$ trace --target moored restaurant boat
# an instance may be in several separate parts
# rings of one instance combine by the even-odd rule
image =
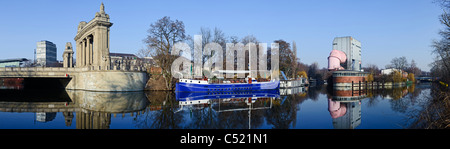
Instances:
[[[212,82],[205,79],[203,80],[181,79],[176,83],[176,90],[174,91],[181,92],[205,92],[228,91],[247,91],[264,90],[268,90],[279,89],[280,80],[272,80],[264,82],[258,82],[257,79],[252,78],[250,79],[249,77],[248,81],[246,80],[245,82],[241,81],[220,81],[217,83],[210,83]]]

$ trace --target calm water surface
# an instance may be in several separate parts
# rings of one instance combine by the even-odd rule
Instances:
[[[171,129],[175,128],[180,129],[277,129],[405,129],[412,122],[411,118],[427,102],[430,91],[430,84],[417,84],[412,86],[389,89],[371,90],[364,92],[340,90],[327,89],[326,86],[320,87],[299,88],[261,93],[249,92],[204,94],[176,94],[172,92],[130,92],[120,93],[53,90],[48,91],[34,90],[0,90],[0,129]]]

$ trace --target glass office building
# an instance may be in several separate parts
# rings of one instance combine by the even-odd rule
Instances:
[[[44,40],[42,41],[37,42],[36,55],[36,63],[41,66],[49,66],[53,65],[58,62],[57,61],[56,59],[57,49],[55,44],[49,41]]]

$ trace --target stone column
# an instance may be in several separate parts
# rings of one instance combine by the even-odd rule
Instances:
[[[67,61],[68,63],[68,57],[65,53],[63,56],[63,67],[65,68],[69,67]]]
[[[79,62],[80,60],[80,43],[78,42],[76,42],[76,65],[77,67],[81,64]]]
[[[73,53],[70,53],[69,56],[69,67],[72,68],[73,66]]]
[[[81,52],[81,66],[86,66],[86,62],[85,64],[86,58],[86,50],[85,52],[86,48],[86,44],[84,43],[86,42],[83,38],[81,46],[82,47]]]
[[[93,37],[89,36],[87,38],[87,54],[88,52],[87,57],[87,65],[90,66],[92,65],[92,44],[91,42],[92,38]]]

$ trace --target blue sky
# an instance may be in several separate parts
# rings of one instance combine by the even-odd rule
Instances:
[[[62,1],[52,0],[26,1],[16,0],[14,1],[0,1],[0,59],[15,58],[23,57],[33,59],[33,51],[36,47],[36,42],[43,40],[49,40],[56,44],[58,50],[57,59],[62,61],[62,54],[66,42],[70,42],[74,45],[74,39],[79,21],[90,21],[99,10],[100,4],[104,3],[106,13],[110,15],[113,25],[110,32],[110,52],[135,53],[145,46],[142,40],[146,37],[150,24],[165,16],[170,16],[173,20],[177,19],[184,22],[187,34],[193,36],[199,32],[201,27],[213,28],[218,27],[228,36],[237,36],[241,38],[247,35],[253,35],[261,42],[271,43],[275,40],[282,39],[289,42],[296,41],[300,61],[309,64],[318,61],[320,68],[327,67],[327,59],[332,47],[332,41],[335,37],[350,36],[362,42],[362,65],[375,64],[382,69],[393,57],[405,56],[410,62],[413,58],[422,70],[429,70],[428,64],[434,61],[430,46],[433,39],[439,39],[438,31],[443,27],[439,22],[438,17],[443,12],[441,8],[430,0],[378,0],[374,1],[338,0],[306,1],[182,1],[143,1],[133,0],[129,1],[95,0]]]

